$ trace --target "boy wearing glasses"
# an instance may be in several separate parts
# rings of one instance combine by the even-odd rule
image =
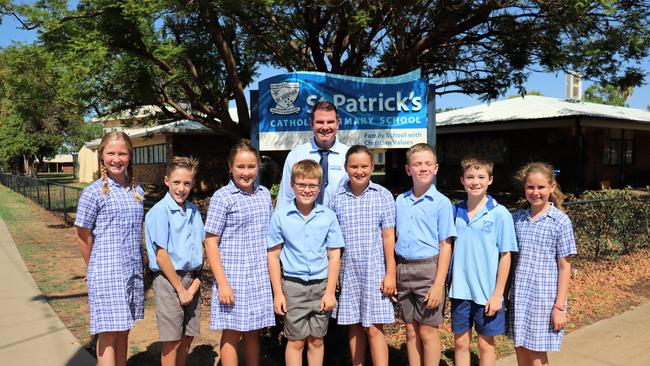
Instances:
[[[302,354],[306,343],[308,350],[307,354],[309,366],[323,365],[324,353],[323,338],[327,332],[330,313],[336,304],[335,292],[340,266],[340,250],[344,245],[343,237],[335,213],[329,209],[315,202],[320,190],[323,173],[319,164],[312,160],[306,159],[293,164],[291,175],[291,185],[295,198],[291,204],[279,206],[273,214],[271,218],[267,240],[268,252],[268,267],[273,290],[274,308],[276,314],[285,316],[284,325],[284,333],[288,340],[285,355],[286,366],[302,366]]]

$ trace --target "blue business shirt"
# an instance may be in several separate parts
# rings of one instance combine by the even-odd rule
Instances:
[[[293,201],[291,204],[277,207],[271,218],[267,240],[267,248],[272,248],[278,245],[283,244],[280,258],[284,275],[299,278],[305,281],[313,280],[326,279],[328,265],[327,248],[342,248],[345,244],[335,212],[317,203],[308,216],[304,217]]]
[[[452,265],[452,279],[449,298],[470,300],[481,305],[485,305],[495,289],[497,276],[500,252],[517,252],[517,244],[512,214],[503,206],[498,204],[492,197],[488,196],[488,200],[482,209],[470,220],[467,213],[467,201],[462,201],[456,204],[456,215],[455,222],[457,233],[457,237],[455,241]]]
[[[164,198],[154,205],[145,216],[145,238],[149,261],[149,266],[152,271],[160,271],[156,258],[156,246],[167,250],[175,270],[197,270],[203,263],[202,242],[205,237],[203,222],[198,208],[189,201],[185,201],[185,211],[176,203],[168,192]]]
[[[291,150],[286,159],[284,165],[281,183],[277,198],[277,206],[281,206],[289,204],[294,200],[295,196],[291,187],[291,170],[294,164],[300,160],[309,159],[318,162],[320,161],[319,148],[312,136],[309,142],[297,146]],[[330,150],[328,157],[328,185],[325,190],[325,194],[323,198],[323,205],[326,206],[333,195],[347,176],[344,168],[345,156],[349,147],[337,139]]]
[[[396,253],[400,257],[411,260],[431,257],[439,254],[439,241],[456,236],[456,231],[454,226],[452,205],[449,199],[437,191],[433,184],[421,197],[416,200],[412,189],[399,195],[396,200],[396,228],[397,232]]]

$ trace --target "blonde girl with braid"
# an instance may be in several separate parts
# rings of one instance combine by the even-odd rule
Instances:
[[[144,294],[142,238],[142,226],[144,214],[143,203],[143,190],[135,184],[131,163],[133,148],[129,136],[122,132],[110,132],[103,137],[98,149],[101,178],[94,182],[83,191],[79,199],[75,223],[80,251],[87,265],[88,293],[90,313],[90,330],[92,335],[98,334],[96,349],[98,365],[126,365],[128,335],[136,320],[143,320]]]
[[[577,253],[571,220],[564,212],[562,205],[564,197],[555,176],[551,165],[539,162],[533,162],[522,167],[514,178],[520,185],[526,199],[526,207],[514,212],[513,217],[515,230],[519,251],[514,258],[515,268],[510,291],[510,306],[508,310],[510,318],[508,333],[513,339],[519,365],[548,365],[547,352],[560,350],[565,327],[567,323],[567,303],[571,269],[570,258]]]

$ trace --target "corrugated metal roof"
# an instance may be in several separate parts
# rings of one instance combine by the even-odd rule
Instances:
[[[650,112],[639,109],[584,102],[572,102],[554,98],[530,95],[532,96],[519,97],[440,113],[436,114],[436,127],[481,123],[498,122],[517,120],[531,120],[564,117],[586,116],[591,117],[633,121],[645,123],[650,123]]]
[[[126,129],[123,130],[130,138],[134,138],[152,135],[160,133],[188,133],[211,134],[215,134],[215,131],[195,121],[187,120],[183,120],[150,127]],[[101,139],[96,139],[85,143],[86,148],[94,149],[99,146]]]

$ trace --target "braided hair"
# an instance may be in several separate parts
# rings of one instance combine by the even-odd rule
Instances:
[[[129,163],[127,169],[127,176],[130,180],[130,185],[133,197],[139,202],[143,201],[143,196],[138,193],[136,189],[136,185],[134,177],[132,164],[131,160],[133,156],[133,145],[128,135],[121,131],[112,131],[103,136],[103,137],[98,148],[98,154],[101,161],[103,153],[106,146],[109,142],[119,140],[124,141],[125,144],[129,153]],[[100,175],[103,182],[102,191],[104,194],[108,195],[110,191],[108,180],[108,172],[102,159],[100,166]]]

